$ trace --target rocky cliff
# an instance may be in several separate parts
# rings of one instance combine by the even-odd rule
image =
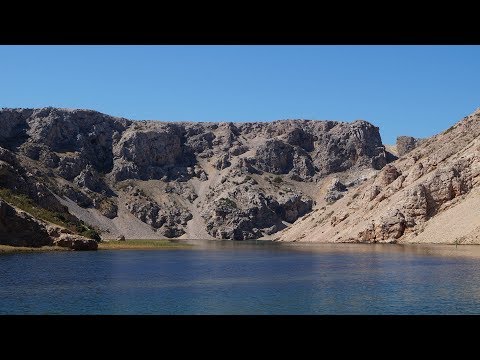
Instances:
[[[448,243],[480,243],[480,215],[478,211],[480,203],[480,111],[476,111],[445,131],[433,137],[419,141],[412,138],[399,139],[404,146],[399,153],[400,157],[380,170],[371,172],[362,183],[352,186],[347,186],[341,197],[334,203],[323,202],[317,197],[317,205],[311,213],[282,233],[279,239],[286,241],[295,240],[329,242]],[[345,183],[349,180],[343,173],[337,181]]]
[[[377,128],[368,122],[360,120],[350,123],[330,121],[288,120],[260,123],[172,123],[153,121],[134,121],[110,116],[93,111],[44,108],[40,109],[1,109],[0,114],[0,190],[12,196],[23,196],[34,206],[46,211],[45,221],[79,229],[96,228],[106,239],[124,235],[129,238],[153,238],[176,237],[233,239],[237,240],[280,237],[290,227],[319,207],[325,197],[332,204],[386,166],[387,156]],[[349,180],[343,187],[340,180],[323,194],[322,190],[333,174]]]
[[[331,121],[296,120],[250,123],[198,123],[135,121],[110,116],[93,111],[45,108],[41,109],[4,109],[0,111],[0,199],[0,243],[23,244],[36,233],[32,246],[54,243],[80,249],[90,247],[77,234],[94,237],[96,229],[106,239],[123,235],[128,238],[253,239],[263,238],[284,241],[354,242],[422,242],[479,243],[480,217],[475,210],[480,208],[479,166],[480,152],[480,112],[475,112],[441,134],[420,141],[410,137],[398,137],[395,156],[387,152],[381,141],[378,128],[363,120],[348,123]]]

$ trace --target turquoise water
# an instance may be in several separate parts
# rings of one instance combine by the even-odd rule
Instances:
[[[424,248],[384,245],[290,246],[271,244],[250,244],[221,242],[204,244],[191,250],[67,252],[0,254],[0,314],[473,314],[480,314],[480,259],[455,255],[455,249],[449,248],[450,256]]]

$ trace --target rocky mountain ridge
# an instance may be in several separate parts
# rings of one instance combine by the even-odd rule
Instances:
[[[270,239],[282,241],[343,242],[434,242],[479,243],[480,217],[470,207],[480,203],[478,183],[480,148],[480,112],[476,112],[442,133],[427,139],[399,136],[394,152],[390,154],[382,143],[378,128],[362,119],[349,123],[335,121],[295,120],[249,123],[207,123],[136,121],[109,116],[95,111],[44,108],[40,109],[0,109],[0,216],[0,243],[23,244],[34,233],[42,234],[31,244],[38,246],[55,243],[78,248],[86,247],[85,237],[96,237],[95,230],[106,240],[120,236],[130,238],[249,239]],[[22,227],[31,230],[20,234]]]
[[[360,173],[379,170],[387,164],[387,155],[376,126],[361,120],[350,123],[332,121],[288,120],[260,123],[192,123],[148,121],[135,121],[109,116],[95,111],[43,108],[39,109],[1,109],[0,114],[0,187],[28,197],[34,204],[61,217],[60,222],[83,223],[96,229],[105,237],[154,238],[175,237],[232,239],[239,240],[269,237],[290,226],[314,208],[317,185],[331,173],[350,173],[354,183]]]
[[[395,161],[387,165],[352,191],[346,192],[342,198],[330,206],[317,207],[308,217],[299,221],[292,227],[281,234],[280,240],[300,239],[304,241],[329,242],[440,243],[479,244],[480,216],[477,206],[480,202],[480,111],[478,110],[447,130],[430,138],[419,141]]]

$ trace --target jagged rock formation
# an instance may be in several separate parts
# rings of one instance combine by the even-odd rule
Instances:
[[[396,148],[398,159],[384,150],[377,127],[361,120],[350,123],[328,121],[288,120],[263,123],[170,123],[151,121],[134,121],[112,117],[92,110],[38,109],[4,109],[0,111],[0,198],[0,237],[3,243],[36,246],[51,244],[79,249],[95,248],[94,244],[69,230],[65,232],[51,231],[48,222],[53,220],[88,233],[89,229],[80,221],[97,228],[104,237],[151,238],[177,237],[234,239],[238,240],[266,238],[288,241],[362,242],[439,242],[480,243],[480,218],[474,209],[479,208],[480,112],[474,113],[446,131],[429,139],[398,137]],[[7,203],[16,196],[33,209],[45,211],[48,216],[41,222]]]
[[[281,234],[280,240],[301,239],[305,241],[346,242],[382,242],[479,243],[480,217],[477,211],[480,200],[480,111],[477,111],[442,133],[415,143],[415,147],[403,150],[404,155],[378,172],[372,172],[365,181],[347,189],[343,197],[330,206],[319,202],[309,218],[298,222]]]
[[[420,142],[420,140],[410,136],[398,136],[396,140],[396,149],[398,156],[402,156],[406,154],[415,148]]]
[[[131,238],[154,238],[169,237],[249,239],[273,236],[308,214],[315,206],[319,189],[330,174],[353,174],[348,184],[332,189],[330,198],[335,201],[364,179],[357,174],[379,171],[387,164],[387,156],[377,128],[362,119],[351,123],[328,121],[289,120],[266,123],[171,123],[152,121],[134,121],[113,117],[93,111],[45,108],[41,109],[2,109],[0,113],[0,187],[28,195],[36,204],[63,216],[70,222],[81,220],[102,232],[105,237],[115,238],[121,234]]]

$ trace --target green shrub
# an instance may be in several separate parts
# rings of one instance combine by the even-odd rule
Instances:
[[[223,205],[232,208],[237,208],[237,204],[232,200],[228,198],[221,198],[220,201],[221,205]]]
[[[283,181],[281,177],[277,176],[273,179],[273,182],[277,184],[282,183],[282,181]]]
[[[67,220],[63,214],[46,209],[37,205],[28,195],[24,194],[16,193],[9,189],[5,188],[0,188],[0,198],[2,198],[9,203],[16,207],[30,214],[36,218],[59,225],[65,227],[70,228],[71,223]]]
[[[82,221],[80,221],[80,223],[76,225],[76,229],[75,229],[78,234],[85,237],[96,240],[98,242],[102,241],[100,236],[96,230],[88,226]]]
[[[79,234],[81,235],[88,238],[92,239],[98,242],[101,242],[101,238],[99,234],[95,230],[91,229],[89,229]]]

